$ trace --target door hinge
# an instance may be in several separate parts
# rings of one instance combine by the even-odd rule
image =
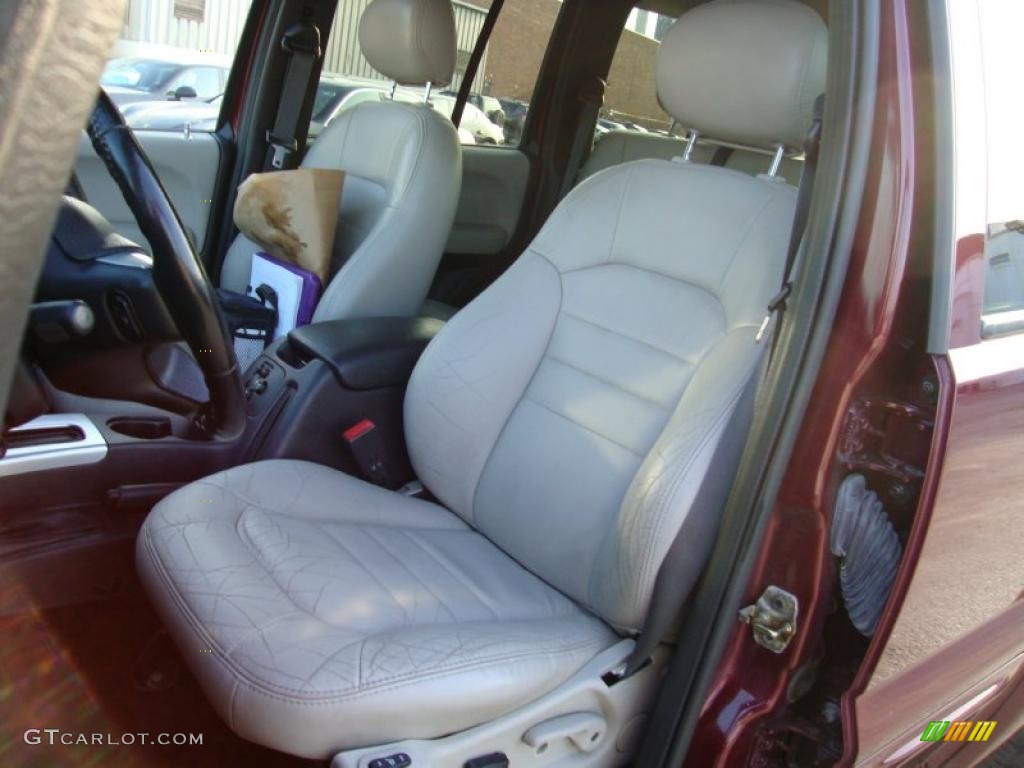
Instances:
[[[792,594],[778,587],[772,585],[767,587],[755,604],[745,607],[739,611],[739,620],[751,627],[754,641],[759,645],[777,654],[785,650],[796,633],[799,604],[797,598]]]

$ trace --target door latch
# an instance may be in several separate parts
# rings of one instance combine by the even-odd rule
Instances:
[[[782,653],[788,646],[797,631],[798,601],[794,595],[773,585],[769,585],[756,603],[740,610],[738,617],[741,622],[750,625],[754,641],[759,645],[777,654]]]

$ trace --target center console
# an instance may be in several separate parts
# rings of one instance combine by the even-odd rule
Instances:
[[[377,447],[386,456],[393,487],[414,478],[405,449],[402,419],[403,394],[416,360],[444,322],[428,318],[371,318],[339,320],[301,327],[270,345],[244,374],[247,420],[245,432],[238,440],[201,439],[186,418],[146,406],[112,401],[87,401],[74,404],[84,412],[51,414],[21,426],[0,462],[0,534],[22,514],[28,519],[39,510],[86,504],[116,510],[124,506],[144,512],[175,487],[237,464],[266,459],[285,458],[309,460],[357,475],[364,474],[344,433],[353,426],[373,422]]]
[[[404,446],[402,405],[406,384],[423,349],[444,324],[439,319],[396,317],[340,320],[300,327],[269,347],[250,368],[244,382],[250,426],[241,462],[272,458],[304,459],[356,474],[361,473],[343,436],[346,430],[368,419],[374,424],[380,440],[386,446],[394,478],[413,479]]]

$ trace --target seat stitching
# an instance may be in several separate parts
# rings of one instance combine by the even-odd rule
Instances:
[[[336,536],[322,526],[319,526],[321,530],[345,552],[354,561],[388,594],[392,601],[399,609],[405,617],[408,624],[413,625],[414,623],[406,608],[398,599],[396,595],[389,586],[384,583],[365,563]],[[375,541],[383,549],[390,555],[394,557],[378,540],[367,531],[367,535]]]
[[[685,384],[683,390],[677,399],[675,407],[663,426],[661,432],[652,445],[656,445],[668,427],[689,387],[694,377],[690,377]],[[653,546],[653,542],[648,542],[641,554],[643,559],[641,562],[641,576],[635,583],[632,590],[636,598],[640,589],[640,584],[645,575],[645,565],[648,557]],[[695,366],[695,370],[699,368],[706,358],[720,341],[724,336],[708,347]],[[593,572],[587,583],[587,595],[589,604],[595,602],[592,596],[593,582]],[[618,518],[622,518],[623,507],[630,498],[628,489],[620,503]],[[602,548],[606,540],[611,534],[611,530],[607,530],[602,541]],[[643,500],[638,500],[637,505],[643,503]],[[655,527],[659,526],[656,517]],[[648,457],[644,455],[643,460],[646,461]],[[645,493],[643,499],[647,499],[647,493]],[[620,557],[620,567],[621,565],[621,555]]]
[[[528,651],[480,658],[471,661],[440,666],[425,674],[411,674],[405,673],[384,678],[365,688],[349,688],[324,691],[315,696],[309,696],[308,691],[279,686],[235,668],[242,680],[261,693],[282,700],[301,705],[328,705],[342,703],[433,679],[444,677],[456,673],[471,671],[522,659],[540,656],[565,655],[590,647],[605,647],[604,644],[593,641],[582,641],[571,645],[535,648]],[[287,696],[288,693],[307,696],[305,700]]]
[[[619,200],[617,214],[615,224],[609,242],[609,246],[606,263],[613,263],[618,233],[623,217],[625,204],[629,190],[632,186],[635,174],[635,166],[630,168],[623,185]]]
[[[567,317],[587,324],[609,333],[622,337],[682,363],[692,367],[694,364],[692,360],[680,356],[668,350],[653,344],[650,342],[612,328],[579,315],[573,313],[567,310],[563,310],[562,314]]]
[[[536,376],[541,364],[548,353],[558,322],[564,299],[564,291],[560,272],[555,264],[541,252],[534,250],[531,246],[527,253],[534,253],[546,262],[554,272],[559,288],[559,305],[555,311],[544,349],[538,357],[534,369],[519,396],[512,405],[494,441],[477,477],[469,507],[469,513],[474,523],[476,520],[475,502],[480,483],[487,470],[496,447],[500,443],[513,415],[529,390]]]
[[[775,202],[777,196],[773,195],[768,195],[764,201],[757,209],[745,225],[742,235],[730,257],[728,265],[723,271],[716,290],[720,293],[734,266],[738,255],[749,239],[754,226],[771,203]]]
[[[713,437],[718,427],[731,413],[742,392],[742,387],[730,396],[726,405],[706,429],[691,454],[686,464],[677,471],[669,487],[657,501],[652,529],[656,534],[648,537],[641,562],[640,578],[636,581],[635,591],[637,599],[643,583],[648,580],[653,566],[650,555],[656,541],[660,540],[661,527],[669,510],[671,501],[679,487],[688,475],[701,452]]]
[[[399,564],[404,571],[405,571],[427,591],[448,614],[452,623],[456,624],[460,623],[457,617],[448,605],[427,584],[424,579],[416,573],[381,539],[369,530],[364,531],[368,537],[374,540],[375,543]],[[410,618],[410,626],[418,626],[414,620]],[[395,532],[401,532],[401,529],[396,528]]]
[[[522,400],[530,402],[543,409],[575,425],[580,428],[597,436],[617,446],[623,450],[641,459],[645,456],[611,437],[596,430],[556,410],[527,394],[523,396]]]
[[[494,616],[495,620],[502,620],[501,616],[486,597],[483,592],[477,589],[470,579],[463,574],[456,573],[455,566],[450,564],[447,559],[431,544],[405,530],[398,531],[422,551],[428,555],[467,591]]]
[[[663,413],[669,410],[671,406],[667,406],[659,402],[631,390],[618,383],[605,378],[574,364],[552,354],[548,354],[545,360],[553,362],[571,369],[577,372],[581,375],[591,378],[603,384],[615,389],[625,395],[640,401],[654,408]]]
[[[165,593],[170,595],[190,627],[202,640],[218,650],[212,657],[239,677],[238,683],[244,682],[258,693],[289,703],[310,706],[336,703],[325,699],[349,698],[354,697],[343,695],[353,690],[353,688],[323,690],[317,700],[295,700],[275,691],[305,694],[309,692],[278,685],[237,665],[231,658],[226,656],[206,630],[205,625],[198,621],[174,583],[152,541],[152,534],[146,529],[143,540],[160,579],[166,584]],[[463,671],[536,655],[560,655],[598,644],[591,640],[553,649],[547,646],[527,652],[496,657],[463,666],[452,665],[437,669],[430,674],[418,676],[414,680],[423,680],[442,676],[452,671]],[[382,679],[378,683],[398,682],[393,687],[401,687],[411,676],[400,675]],[[360,690],[366,694],[381,692],[386,686],[376,685]],[[539,623],[528,620],[520,623]]]
[[[233,495],[240,501],[247,505],[238,515],[239,519],[251,507],[270,516],[279,517],[293,517],[312,524],[345,525],[357,525],[361,527],[373,527],[388,530],[392,530],[400,526],[377,522],[355,523],[336,517],[311,517],[304,514],[300,516],[283,514],[278,510],[265,506],[234,491],[220,486],[215,486]],[[466,528],[455,528],[408,525],[403,524],[399,527],[412,530],[429,531],[457,531],[466,530]],[[185,523],[175,524],[166,524],[165,527],[172,526],[194,524],[190,521]],[[451,510],[439,507],[452,515]],[[430,506],[440,506],[435,503]]]
[[[680,276],[672,275],[624,261],[616,261],[608,263],[591,264],[566,270],[560,274],[566,275],[610,267],[621,267],[646,273],[681,284],[692,287],[704,293],[720,306],[724,320],[725,312],[721,299],[712,288]]]

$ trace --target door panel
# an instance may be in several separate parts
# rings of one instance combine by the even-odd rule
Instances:
[[[451,233],[446,248],[446,253],[489,255],[497,254],[509,243],[518,224],[530,171],[530,163],[525,154],[518,150],[463,146],[463,177],[461,193]]]
[[[990,738],[994,741],[1012,735],[1015,726],[998,707],[1020,681],[1024,644],[1020,630],[1024,616],[1024,520],[1020,488],[1024,488],[1024,352],[1024,336],[1018,335],[953,350],[948,354],[955,382],[955,398],[938,492],[919,559],[900,612],[867,690],[856,702],[860,749],[857,765],[884,765],[927,755],[936,762],[967,746],[951,742],[932,745],[921,741],[924,729],[932,720],[967,721],[994,720],[998,723]],[[983,747],[971,745],[977,758]]]
[[[204,245],[220,161],[220,146],[213,133],[195,132],[188,138],[181,132],[136,130],[135,135],[146,152],[188,231],[192,235],[197,251],[201,251]],[[121,234],[149,249],[149,243],[143,236],[119,189],[94,151],[88,137],[83,132],[76,156],[75,171],[87,201],[101,212]]]
[[[1024,84],[1024,60],[1016,33],[1024,23],[1024,4],[1009,1],[963,0],[946,5],[952,68],[954,214],[951,222],[954,247],[948,257],[952,270],[947,312],[932,313],[947,322],[948,349],[936,359],[949,373],[953,397],[938,488],[913,575],[868,687],[856,702],[860,765],[967,765],[979,763],[988,748],[1013,735],[1022,717],[1011,705],[1024,677],[1024,513],[1024,335],[1013,321],[1020,312],[1015,271],[1006,271],[1008,244],[1024,214],[1024,198],[1018,193],[1024,174],[1024,155],[1019,142],[1020,100],[1006,97]],[[942,741],[922,740],[931,721],[996,721],[987,743],[955,741],[958,730],[950,730]]]

